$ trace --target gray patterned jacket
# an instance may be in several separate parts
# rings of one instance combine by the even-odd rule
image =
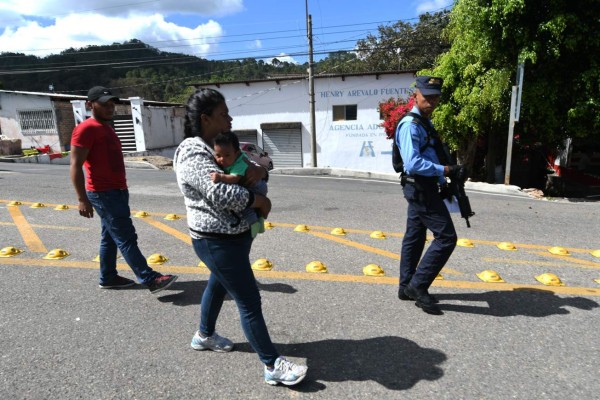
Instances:
[[[250,225],[239,215],[253,200],[251,192],[239,185],[220,183],[213,183],[210,176],[211,172],[223,172],[215,161],[213,149],[198,137],[183,140],[175,152],[173,163],[179,187],[184,196],[190,233],[193,238],[199,238],[203,236],[200,232],[223,234],[238,234],[248,230]]]

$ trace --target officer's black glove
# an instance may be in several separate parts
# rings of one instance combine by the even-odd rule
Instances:
[[[468,172],[466,166],[462,165],[450,165],[452,166],[448,166],[449,171],[447,176],[453,181],[460,182],[464,182],[467,180],[468,176]]]

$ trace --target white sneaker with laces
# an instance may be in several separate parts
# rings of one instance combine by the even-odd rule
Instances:
[[[219,335],[215,332],[212,336],[204,338],[203,339],[200,335],[198,330],[194,336],[191,343],[191,347],[196,350],[204,350],[208,349],[217,352],[228,352],[232,350],[234,346],[232,341]]]
[[[273,370],[269,370],[265,365],[264,372],[265,382],[271,385],[276,385],[279,383],[289,386],[297,384],[305,378],[307,371],[307,367],[293,363],[280,355],[275,362]]]

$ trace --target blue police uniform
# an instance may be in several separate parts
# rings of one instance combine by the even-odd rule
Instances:
[[[441,165],[433,145],[438,138],[427,138],[427,132],[421,125],[412,122],[413,117],[407,116],[401,120],[396,131],[395,139],[404,163],[403,195],[408,202],[406,230],[402,245],[400,268],[400,280],[399,297],[403,298],[406,287],[414,288],[419,293],[428,293],[428,289],[451,255],[456,245],[457,235],[449,212],[439,194],[439,184],[445,183],[444,166]],[[434,239],[421,260],[426,240],[426,229],[433,231]],[[416,105],[411,112],[420,114]]]

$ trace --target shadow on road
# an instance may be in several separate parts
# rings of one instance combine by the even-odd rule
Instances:
[[[566,307],[573,307],[588,311],[600,306],[597,302],[583,297],[560,297],[550,291],[538,289],[516,289],[512,291],[492,291],[481,293],[470,293],[436,294],[437,298],[441,301],[440,308],[445,311],[451,311],[501,317],[517,316],[544,317],[559,314],[567,314],[571,312]],[[446,301],[470,302],[480,304],[445,304]]]
[[[293,357],[306,358],[309,369],[307,380],[290,389],[302,392],[314,392],[326,389],[326,385],[320,382],[374,381],[391,390],[407,390],[422,380],[427,380],[431,381],[439,379],[443,376],[443,370],[438,366],[446,360],[446,355],[438,350],[421,347],[411,340],[392,336],[385,336],[360,340],[331,339],[313,342],[289,344],[275,344],[277,348],[283,355]],[[238,343],[235,351],[254,352],[248,343]]]
[[[165,291],[159,293],[158,301],[165,303],[172,303],[173,305],[180,306],[199,305],[201,300],[202,295],[207,285],[207,281],[176,281]],[[271,292],[275,292],[287,294],[292,294],[297,292],[297,289],[290,285],[281,283],[274,283],[264,284],[257,281],[258,285],[260,291]],[[226,296],[226,301],[231,300],[230,296]]]

